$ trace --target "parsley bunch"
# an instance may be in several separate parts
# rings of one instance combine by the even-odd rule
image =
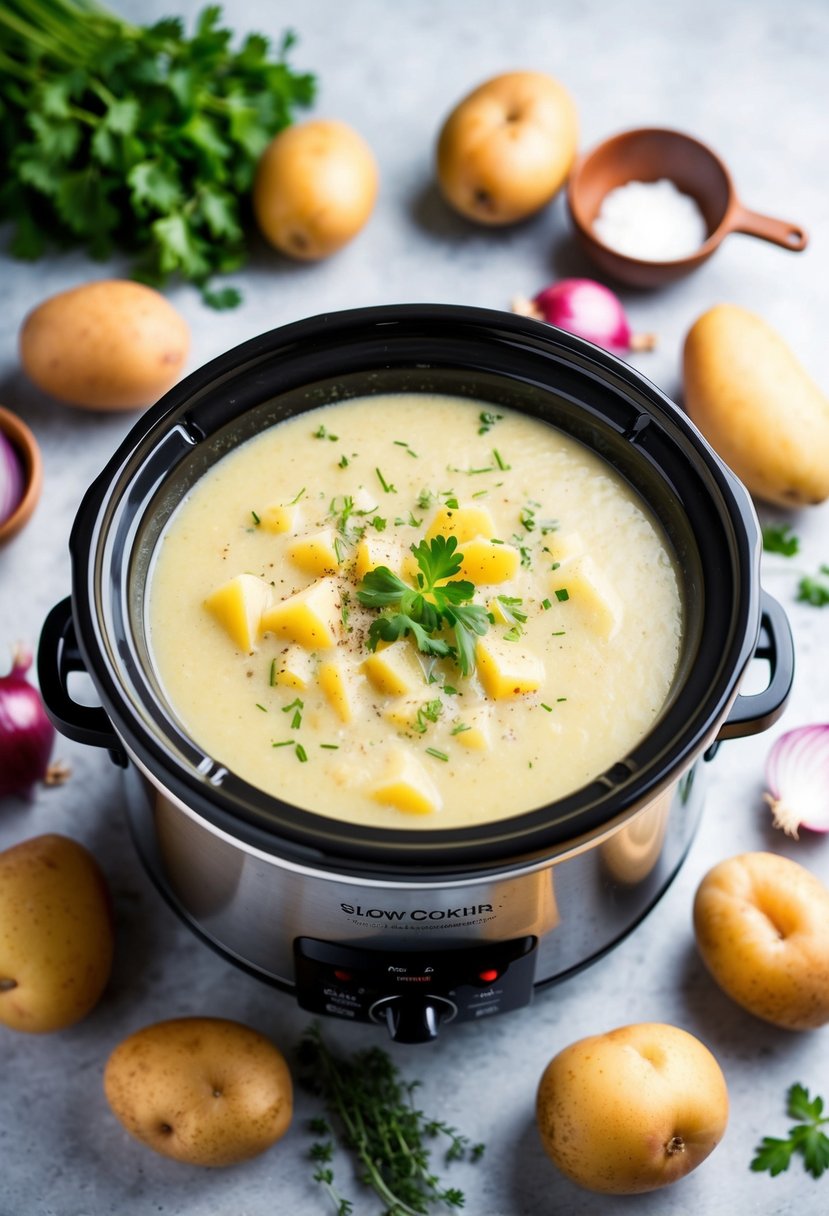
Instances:
[[[357,592],[357,598],[363,605],[384,610],[394,608],[394,612],[384,612],[369,626],[368,649],[375,650],[380,640],[390,641],[412,634],[421,652],[438,657],[452,656],[465,676],[475,668],[474,635],[484,636],[489,627],[489,617],[484,606],[468,603],[474,595],[474,585],[467,580],[447,581],[460,572],[463,555],[457,551],[457,538],[438,536],[410,547],[419,565],[416,588],[404,582],[387,567],[381,566],[367,573]],[[447,627],[454,635],[454,646],[435,634]]]
[[[799,1120],[798,1124],[790,1128],[787,1139],[765,1136],[756,1150],[756,1155],[751,1163],[751,1169],[758,1172],[768,1170],[771,1175],[775,1176],[787,1170],[795,1152],[802,1154],[805,1169],[817,1180],[829,1167],[829,1136],[824,1129],[829,1127],[829,1115],[825,1115],[823,1099],[817,1096],[812,1100],[807,1088],[797,1082],[790,1087],[787,1096],[787,1113],[790,1118]]]
[[[146,27],[128,24],[94,0],[4,0],[0,8],[0,161],[6,168],[0,184],[0,221],[12,221],[11,251],[20,258],[37,259],[49,244],[84,247],[97,259],[122,249],[135,257],[135,277],[160,286],[174,273],[201,286],[208,305],[233,307],[241,299],[233,287],[215,293],[206,288],[211,275],[235,270],[247,261],[244,203],[250,191],[258,158],[273,135],[290,123],[295,107],[309,104],[314,95],[314,77],[293,72],[285,59],[295,37],[286,33],[275,56],[264,36],[250,33],[234,51],[231,30],[220,27],[221,8],[204,8],[189,38],[179,18],[168,18]]]

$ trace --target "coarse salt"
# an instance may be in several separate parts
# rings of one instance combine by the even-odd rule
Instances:
[[[646,261],[671,261],[693,254],[704,242],[708,234],[705,220],[695,200],[678,189],[673,181],[664,178],[653,182],[631,181],[610,191],[605,196],[593,225],[594,234],[608,247],[622,254]]]

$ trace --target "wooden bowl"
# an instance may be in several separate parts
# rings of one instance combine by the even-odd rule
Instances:
[[[579,241],[592,260],[608,275],[635,287],[657,287],[684,276],[707,260],[729,233],[738,232],[758,237],[796,252],[806,248],[808,237],[800,226],[745,209],[737,195],[727,168],[715,153],[701,141],[675,130],[652,128],[629,130],[606,140],[578,161],[568,182],[567,202]],[[706,222],[708,237],[694,253],[671,261],[656,261],[640,259],[619,253],[600,241],[592,227],[607,192],[632,180],[650,182],[668,177],[680,191],[695,199]]]
[[[0,406],[0,429],[17,453],[21,461],[24,478],[24,491],[22,499],[12,514],[0,524],[0,546],[11,540],[23,528],[31,516],[39,499],[42,486],[42,461],[39,447],[33,434],[27,425],[14,413]]]

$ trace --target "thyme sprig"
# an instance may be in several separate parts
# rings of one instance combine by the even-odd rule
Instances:
[[[320,1138],[312,1147],[311,1156],[317,1167],[314,1177],[328,1191],[338,1216],[349,1216],[355,1206],[341,1195],[335,1185],[332,1163],[335,1133],[356,1157],[362,1169],[361,1179],[384,1203],[384,1216],[427,1216],[437,1204],[455,1210],[464,1206],[465,1196],[459,1188],[445,1185],[432,1168],[430,1140],[445,1138],[447,1145],[444,1156],[446,1163],[467,1158],[476,1162],[484,1152],[483,1144],[475,1144],[444,1121],[427,1117],[416,1105],[415,1096],[419,1081],[405,1082],[389,1055],[377,1047],[361,1051],[348,1058],[335,1054],[323,1040],[318,1024],[308,1028],[299,1046],[300,1080],[323,1100],[336,1130],[326,1120],[315,1120],[311,1130]]]

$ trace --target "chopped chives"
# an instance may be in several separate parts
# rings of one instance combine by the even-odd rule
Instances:
[[[294,505],[299,502],[306,491],[306,487],[302,487],[294,499],[292,499],[288,505]]]
[[[552,706],[549,705],[545,703],[541,703],[541,708],[548,712],[552,712]]]
[[[348,467],[349,461],[347,457],[343,454],[340,459],[338,463],[338,467],[343,468]]]
[[[510,465],[506,464],[497,449],[493,449],[493,456],[499,469],[503,471],[507,471],[511,469]]]
[[[271,743],[273,748],[279,748],[295,744],[293,739],[283,741]]]
[[[266,707],[260,703],[256,703],[256,707],[262,711],[267,713],[268,712]]]
[[[549,598],[545,598],[541,604],[542,609],[547,610],[551,609],[552,605]]]
[[[323,743],[319,745],[321,749],[332,750],[339,750],[339,745],[336,745]]]
[[[300,710],[296,710],[292,718],[291,725],[291,729],[300,729],[302,721]]]
[[[567,632],[563,630],[555,632],[550,635],[554,637],[560,636],[564,636]]]
[[[302,744],[297,744],[295,748],[295,753],[298,760],[302,763],[307,762],[308,757],[306,752]]]
[[[257,514],[255,510],[251,509],[251,515],[253,519],[255,525],[258,526],[261,524],[261,517]]]
[[[275,686],[276,678],[276,658],[273,658],[270,665],[269,678],[269,684],[271,687]]]
[[[494,538],[490,538],[490,543],[496,545],[502,545],[505,543],[503,539]]]
[[[565,588],[561,588],[555,591],[556,599],[560,602],[564,602],[569,600],[569,591]]]
[[[489,491],[485,489],[472,494],[472,498],[477,498],[487,496]]]
[[[455,736],[455,735],[471,730],[471,728],[469,725],[461,723],[454,727],[451,732],[451,735]]]
[[[449,756],[445,753],[431,747],[425,749],[426,753],[444,762],[448,762]]]
[[[557,698],[557,703],[565,702],[567,701],[567,697],[561,697]]]
[[[385,479],[379,467],[375,467],[375,472],[385,493],[397,493],[396,489],[393,484],[388,483]]]

